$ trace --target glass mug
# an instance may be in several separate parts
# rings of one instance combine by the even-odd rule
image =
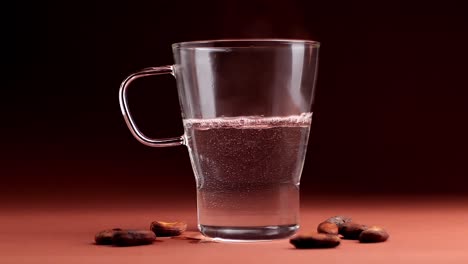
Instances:
[[[220,240],[239,241],[253,241],[285,238],[295,234],[299,227],[299,186],[308,140],[312,116],[312,106],[317,68],[319,43],[314,41],[270,39],[197,41],[172,44],[175,65],[147,68],[132,74],[122,82],[119,94],[120,106],[127,125],[135,138],[142,143],[152,147],[187,146],[196,180],[197,194],[198,226],[203,235]],[[137,127],[130,114],[126,93],[132,81],[144,76],[171,74],[176,78],[185,134],[179,137],[156,139],[147,137]]]

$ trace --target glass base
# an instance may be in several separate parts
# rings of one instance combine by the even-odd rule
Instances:
[[[213,238],[215,241],[228,242],[252,242],[269,241],[275,239],[280,239],[287,238],[295,234],[299,228],[299,225],[289,225],[267,226],[240,227],[218,226],[199,225],[199,229],[205,236]]]

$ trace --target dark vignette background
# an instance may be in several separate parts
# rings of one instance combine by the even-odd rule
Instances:
[[[368,195],[452,195],[467,194],[468,176],[468,74],[468,18],[465,7],[442,1],[337,1],[311,0],[270,1],[264,0],[236,1],[137,1],[106,2],[62,1],[57,3],[38,1],[31,3],[19,1],[13,9],[3,9],[12,18],[8,20],[5,41],[13,39],[13,46],[4,51],[3,65],[7,68],[2,94],[3,119],[2,128],[0,202],[7,206],[23,202],[32,206],[54,202],[77,203],[152,199],[158,202],[162,198],[179,198],[195,202],[195,185],[187,151],[184,147],[156,149],[143,146],[133,138],[124,123],[119,110],[117,95],[120,82],[130,73],[143,67],[173,64],[170,43],[193,40],[225,38],[301,38],[317,40],[322,43],[313,127],[301,184],[303,198],[321,194],[326,197]],[[170,77],[157,77],[138,82],[130,95],[131,104],[138,123],[147,134],[162,137],[180,135],[182,131],[175,81]]]

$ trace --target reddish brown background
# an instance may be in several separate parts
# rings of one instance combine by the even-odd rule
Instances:
[[[200,39],[268,37],[314,39],[322,43],[313,128],[302,180],[302,195],[369,194],[466,194],[468,181],[467,149],[468,145],[468,106],[466,70],[468,58],[468,23],[464,8],[439,1],[410,2],[406,1],[280,1],[253,0],[249,1],[124,1],[110,4],[78,1],[42,4],[17,3],[14,21],[14,49],[5,56],[11,59],[12,74],[7,76],[8,88],[3,88],[2,103],[6,110],[1,126],[2,136],[2,181],[0,193],[3,202],[39,202],[59,198],[63,201],[122,199],[138,196],[156,199],[163,194],[194,196],[194,181],[187,152],[184,147],[160,149],[152,149],[139,144],[130,134],[120,114],[117,97],[118,86],[126,75],[141,68],[173,63],[170,43]],[[175,81],[169,76],[138,82],[130,98],[136,120],[147,134],[161,137],[179,135],[182,131]]]
[[[305,261],[315,258],[320,264],[344,261],[410,263],[466,263],[466,229],[463,222],[466,218],[468,186],[468,81],[466,73],[468,58],[468,19],[465,7],[444,1],[349,1],[301,0],[277,1],[258,0],[240,1],[137,1],[106,2],[98,1],[16,2],[14,7],[5,6],[6,24],[2,65],[6,68],[2,93],[0,208],[0,256],[4,263],[42,262],[47,263],[131,263],[154,263],[154,256],[161,256],[167,262],[176,254],[176,261],[222,261],[229,262],[231,257],[244,256],[243,263]],[[145,147],[132,138],[121,117],[117,97],[119,83],[130,73],[141,68],[173,63],[170,44],[181,41],[224,38],[254,38],[300,38],[317,40],[322,43],[313,125],[301,186],[304,230],[312,230],[317,222],[331,214],[344,212],[369,223],[383,225],[391,231],[391,242],[364,248],[348,240],[336,251],[293,252],[287,242],[253,246],[223,245],[189,248],[189,244],[159,243],[166,246],[123,249],[98,248],[91,245],[93,233],[100,229],[117,226],[145,228],[151,219],[172,217],[187,219],[192,230],[196,227],[194,179],[185,147],[158,149]],[[134,116],[142,129],[149,135],[163,137],[183,134],[175,84],[171,77],[158,77],[137,83],[130,96]]]

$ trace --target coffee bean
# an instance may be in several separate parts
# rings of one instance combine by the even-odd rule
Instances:
[[[376,226],[372,226],[366,230],[361,233],[359,237],[359,241],[362,243],[373,243],[382,242],[386,241],[389,237],[389,235],[386,231],[386,230],[380,227]]]
[[[325,234],[314,233],[312,234],[304,235],[300,235],[292,238],[290,239],[290,243],[299,249],[318,248],[331,248],[335,247],[339,245],[341,241],[339,237],[335,235]]]
[[[113,236],[112,239],[112,244],[116,246],[131,246],[144,245],[153,243],[156,238],[156,236],[153,231],[145,230],[123,230],[121,231],[116,231]]]
[[[113,228],[115,229],[104,230],[100,232],[98,232],[95,236],[95,240],[96,244],[101,245],[111,245],[112,243],[112,238],[115,232],[118,231],[122,231],[122,229],[118,228]]]
[[[338,235],[338,227],[336,224],[329,222],[323,222],[319,224],[317,228],[318,233],[330,234],[334,235]]]
[[[187,224],[183,222],[171,222],[155,221],[151,223],[151,225],[150,229],[159,237],[177,236],[184,232],[187,228]]]
[[[335,224],[339,227],[345,223],[351,222],[352,220],[352,218],[339,215],[341,216],[335,216],[331,217],[324,221],[327,222],[333,223]]]
[[[359,239],[359,237],[361,233],[362,232],[368,228],[367,226],[356,223],[350,222],[346,223],[345,223],[339,227],[339,234],[344,235],[342,236],[346,239]]]

